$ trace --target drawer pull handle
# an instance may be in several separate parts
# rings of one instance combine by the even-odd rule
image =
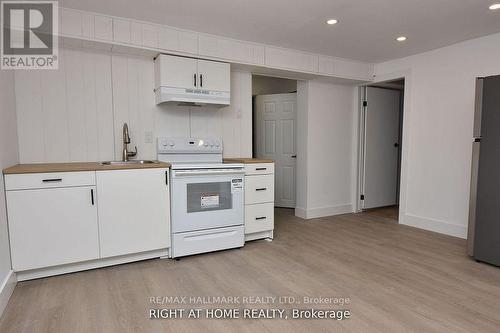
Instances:
[[[264,171],[268,169],[264,167],[265,168],[256,168],[256,171]]]
[[[54,182],[61,182],[62,180],[62,178],[54,178],[50,179],[44,179],[41,181],[45,183]]]
[[[264,220],[268,217],[262,216],[264,217],[256,217],[255,220]]]
[[[267,190],[267,188],[257,188],[256,191],[263,191]]]

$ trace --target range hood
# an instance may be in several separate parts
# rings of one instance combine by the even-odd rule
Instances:
[[[156,104],[169,103],[178,105],[193,106],[213,105],[224,106],[230,105],[230,92],[215,91],[196,89],[190,89],[174,87],[161,86],[155,89],[156,99]]]
[[[160,54],[155,59],[155,86],[156,104],[169,103],[179,105],[197,106],[206,105],[225,106],[230,105],[230,64],[226,63],[193,58],[175,56]]]

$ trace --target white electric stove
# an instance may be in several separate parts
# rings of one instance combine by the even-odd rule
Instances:
[[[157,157],[159,161],[168,162],[172,164],[171,181],[172,258],[239,247],[244,246],[244,164],[232,163],[223,163],[222,156],[223,147],[221,139],[201,138],[163,138],[158,138]]]

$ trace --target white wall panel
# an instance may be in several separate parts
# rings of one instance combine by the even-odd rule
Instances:
[[[53,162],[84,161],[92,161],[113,158],[113,122],[111,86],[111,64],[109,55],[68,49],[60,49],[60,58],[59,71],[16,71],[16,101],[18,121],[20,159],[21,163]]]
[[[250,157],[252,153],[252,124],[251,73],[233,72],[231,76],[232,101],[230,106],[224,108],[204,107],[186,107],[167,104],[156,106],[154,96],[154,61],[148,57],[113,55],[96,51],[92,52],[64,48],[60,49],[60,69],[56,71],[16,71],[16,82],[20,157],[21,163],[87,161],[122,159],[122,129],[124,121],[128,123],[132,142],[129,148],[138,147],[138,159],[156,159],[156,136],[200,136],[219,137],[224,140],[224,155],[236,157]]]
[[[18,153],[16,117],[16,105],[14,83],[14,71],[0,70],[0,100],[1,104],[0,111],[0,170],[9,167],[18,163]],[[9,298],[14,289],[16,282],[15,278],[12,274],[8,232],[8,228],[4,187],[4,178],[0,176],[0,280],[6,284],[0,286],[0,317],[7,304]],[[37,83],[39,87],[39,81]]]

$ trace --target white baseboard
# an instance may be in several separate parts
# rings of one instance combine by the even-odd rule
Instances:
[[[443,234],[460,238],[465,239],[467,238],[467,227],[453,224],[447,222],[434,219],[426,218],[409,214],[402,215],[403,219],[398,222],[401,224],[406,225],[426,230]]]
[[[2,283],[0,287],[0,318],[5,309],[12,294],[17,283],[16,274],[11,269],[9,272]]]
[[[305,208],[297,207],[295,209],[295,216],[300,217],[298,218],[306,219],[306,210]]]
[[[324,217],[344,214],[353,213],[353,206],[350,204],[345,204],[347,205],[332,206],[313,208],[308,209],[300,208],[295,208],[295,214],[296,216],[304,219],[308,219]]]

